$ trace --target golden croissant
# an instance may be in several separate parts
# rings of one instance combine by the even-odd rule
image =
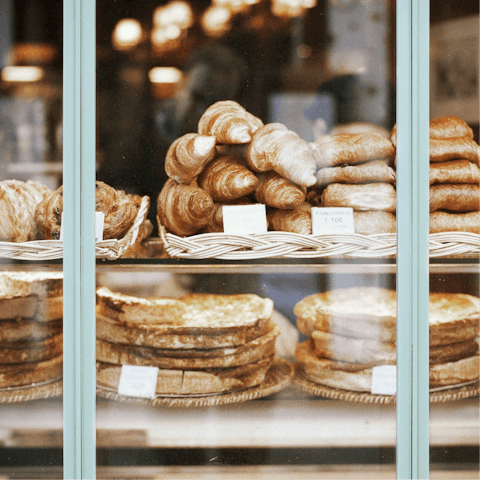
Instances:
[[[172,179],[168,179],[162,189],[157,200],[157,218],[159,225],[163,225],[169,232],[179,236],[187,236],[195,233],[210,222],[213,212],[214,203],[209,194],[197,186],[181,184]]]
[[[104,220],[103,239],[119,239],[123,237],[132,226],[138,213],[140,206],[141,197],[137,195],[131,195],[127,194],[122,190],[117,190],[101,181],[96,181],[95,186],[95,211],[104,213]],[[59,187],[56,191],[42,201],[36,208],[36,221],[39,232],[44,239],[60,239],[61,221],[63,209],[63,187]]]
[[[44,198],[52,193],[50,189],[38,182],[13,180],[0,181],[0,240],[4,241],[23,242],[35,240],[38,234],[35,219],[35,210],[37,206]]]
[[[257,201],[271,207],[283,209],[292,209],[300,206],[306,200],[306,188],[297,185],[273,171],[271,171],[257,174],[258,180],[258,185],[255,191],[255,197]]]
[[[267,208],[267,219],[269,227],[269,230],[279,231],[283,231],[308,235],[312,233],[312,229],[311,210],[312,206],[305,201],[301,206],[295,209],[285,209]]]
[[[286,128],[283,124],[275,123],[271,123],[266,125],[255,132],[246,154],[248,165],[254,172],[264,172],[273,170],[301,187],[311,187],[315,182],[316,162],[310,146],[294,132]]]
[[[215,136],[218,143],[227,144],[241,144],[250,142],[253,133],[264,124],[260,119],[246,111],[241,105],[234,101],[219,101],[207,108],[200,119],[198,125],[198,134]]]
[[[179,183],[190,184],[198,174],[202,171],[206,164],[215,158],[216,151],[216,138],[213,136],[202,135],[195,133],[187,133],[173,142],[167,152],[165,160],[165,170],[169,178],[172,178]]]
[[[220,156],[208,164],[203,171],[197,178],[198,186],[207,192],[215,202],[223,202],[237,199],[250,194],[254,192],[258,183],[257,177],[247,167],[243,165],[240,158],[233,156]]]
[[[460,137],[456,138],[432,138],[429,142],[429,150],[430,162],[443,162],[458,159],[465,159],[470,161],[478,166],[480,158],[479,145],[472,139],[468,137]]]

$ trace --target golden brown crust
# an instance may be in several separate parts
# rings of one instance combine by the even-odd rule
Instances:
[[[323,207],[350,207],[357,211],[385,211],[395,213],[396,209],[396,190],[391,184],[383,183],[359,184],[345,184],[333,183],[326,187],[321,196],[321,202]]]
[[[0,347],[0,365],[5,364],[33,363],[47,360],[54,357],[61,355],[63,350],[63,336],[61,333],[54,336],[38,341],[31,341],[9,342],[3,343]]]
[[[465,137],[461,138],[436,138],[430,139],[430,149],[429,153],[430,157],[430,162],[442,162],[459,159],[465,159],[479,166],[479,146],[473,139]]]
[[[366,235],[396,233],[396,217],[393,213],[380,211],[366,211],[364,212],[354,211],[353,215],[354,219],[355,233]]]
[[[285,178],[302,187],[309,187],[315,184],[316,161],[311,149],[307,142],[302,139],[294,132],[286,128],[283,124],[275,123],[271,123],[260,128],[256,131],[248,148],[246,154],[248,166],[255,172],[264,172],[273,170]]]
[[[388,159],[392,159],[395,154],[394,146],[390,140],[376,133],[359,133],[357,134],[349,134],[329,135],[322,137],[316,141],[316,148],[319,153],[319,163],[316,165],[320,168],[342,165],[354,165],[371,160]]]
[[[63,295],[63,272],[31,271],[5,271],[0,273],[0,297],[5,299],[17,297],[23,297],[35,295],[41,298],[52,297],[58,297]]]
[[[16,387],[21,386],[26,386],[60,378],[63,372],[63,358],[61,354],[48,360],[35,363],[28,363],[5,365],[0,365],[0,388]]]
[[[38,236],[38,232],[35,217],[35,211],[38,204],[46,197],[52,193],[50,189],[38,182],[13,180],[0,181],[0,241],[24,242],[35,240]]]
[[[263,126],[263,122],[258,118],[246,111],[241,105],[234,101],[219,101],[207,108],[200,119],[198,125],[198,133],[203,135],[216,136],[217,143],[230,144],[242,144],[250,142],[253,134],[257,129]]]
[[[279,333],[279,328],[275,326],[273,330],[262,336],[258,337],[245,345],[233,349],[227,353],[224,348],[214,349],[209,352],[204,350],[202,355],[195,356],[190,354],[183,356],[183,351],[177,350],[170,356],[170,348],[161,350],[156,348],[110,343],[97,338],[96,354],[97,360],[108,363],[150,366],[156,366],[160,368],[190,370],[217,368],[230,368],[255,362],[267,357],[273,356],[275,352],[275,339]]]
[[[317,171],[316,176],[317,180],[315,185],[317,188],[326,186],[332,183],[371,183],[378,182],[396,184],[396,178],[395,170],[389,164],[390,160],[373,160],[362,164],[322,168]]]
[[[294,209],[286,209],[268,208],[267,213],[268,229],[276,231],[282,231],[307,235],[312,234],[312,227],[311,210],[312,206],[308,202],[303,202],[300,206]]]
[[[95,187],[95,211],[105,214],[104,220],[103,239],[119,239],[123,237],[132,226],[140,208],[139,197],[134,195],[129,195],[121,190],[117,190],[102,182],[96,180]],[[61,220],[63,209],[63,185],[48,197],[43,200],[36,208],[36,219],[38,230],[43,239],[60,239],[61,224]]]
[[[480,205],[480,189],[479,185],[467,184],[442,184],[438,185],[431,185],[429,194],[430,206],[430,212],[434,212],[440,210],[455,212],[462,212],[479,211]]]
[[[165,171],[168,177],[173,179],[179,183],[190,184],[203,169],[216,155],[216,139],[214,136],[202,135],[195,133],[187,133],[173,142],[167,152],[165,160]]]
[[[429,176],[430,185],[435,184],[478,184],[480,180],[480,170],[478,166],[467,160],[454,160],[446,162],[430,163]]]
[[[186,236],[194,234],[203,227],[208,224],[213,214],[214,203],[209,194],[202,189],[196,186],[179,184],[172,179],[168,179],[163,187],[158,197],[157,204],[157,217],[160,225],[162,225],[171,233],[181,236]]]
[[[255,191],[255,197],[257,201],[271,207],[282,209],[294,209],[300,207],[301,204],[305,202],[306,196],[306,189],[295,184],[274,171],[270,171],[258,174],[258,185]]]
[[[480,232],[480,211],[461,213],[452,213],[441,211],[436,211],[438,212],[431,213],[429,219],[429,233],[454,232],[458,231],[461,232],[467,232],[479,234]]]
[[[215,202],[223,202],[232,201],[248,195],[254,192],[258,184],[258,180],[254,173],[244,166],[242,160],[236,156],[228,155],[218,157],[207,165],[197,178],[198,186],[207,192]]]
[[[200,370],[181,370],[159,369],[156,391],[156,395],[187,395],[210,394],[228,392],[253,387],[263,382],[272,362],[272,357],[267,357],[259,361],[238,367]],[[122,366],[97,361],[97,381],[100,385],[115,389],[118,389]]]
[[[63,328],[62,325],[62,320],[58,320],[45,323],[29,319],[18,318],[7,320],[2,320],[0,323],[0,342],[18,342],[39,341],[61,333]]]

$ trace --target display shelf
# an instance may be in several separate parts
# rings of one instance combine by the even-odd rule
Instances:
[[[97,448],[324,448],[394,447],[396,439],[395,405],[354,404],[346,402],[325,399],[304,394],[293,387],[289,387],[278,394],[246,403],[203,408],[175,408],[136,406],[97,398],[96,422]],[[4,447],[58,447],[62,447],[62,399],[52,399],[18,404],[7,404],[2,406],[2,419],[0,423],[0,444]],[[458,401],[430,405],[430,446],[475,446],[479,444],[478,415],[478,397]]]

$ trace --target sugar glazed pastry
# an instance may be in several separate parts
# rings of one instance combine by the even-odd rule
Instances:
[[[117,190],[102,182],[96,180],[95,189],[95,211],[105,213],[104,222],[103,239],[119,239],[123,237],[131,227],[134,222],[140,207],[140,197],[135,195],[130,195],[121,190]],[[39,231],[43,239],[60,239],[61,221],[63,209],[63,187],[60,187],[48,197],[43,200],[36,208],[36,222]]]
[[[36,206],[52,193],[50,189],[38,182],[13,180],[0,181],[0,241],[21,242],[31,241],[38,238],[38,232],[35,217]]]

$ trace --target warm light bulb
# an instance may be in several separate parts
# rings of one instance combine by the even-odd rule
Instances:
[[[142,38],[142,28],[140,24],[141,23],[134,19],[122,19],[117,23],[112,36],[112,41],[114,48],[121,50],[128,49],[133,47],[139,44]]]
[[[162,83],[177,83],[181,80],[182,76],[182,72],[178,69],[174,67],[155,67],[150,70],[148,75],[150,82],[159,84]]]
[[[42,68],[33,66],[7,66],[2,70],[1,75],[2,80],[8,82],[35,82],[40,80],[43,78],[44,72]]]
[[[204,31],[207,35],[214,36],[220,36],[227,32],[230,27],[231,12],[227,8],[221,7],[209,7],[204,13],[201,21],[202,27]]]

